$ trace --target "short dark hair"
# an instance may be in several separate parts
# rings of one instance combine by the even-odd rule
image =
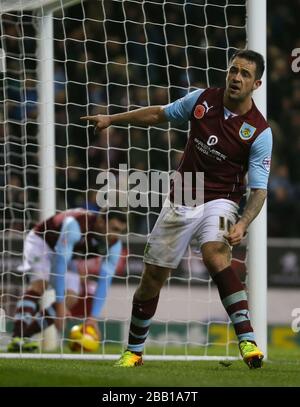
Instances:
[[[255,78],[257,79],[261,79],[265,69],[265,62],[263,56],[259,53],[252,50],[237,50],[231,57],[229,61],[230,64],[235,58],[243,58],[256,64],[256,71]]]

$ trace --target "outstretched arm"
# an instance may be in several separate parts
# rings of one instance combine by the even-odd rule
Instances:
[[[175,101],[174,102],[164,106],[153,106],[140,108],[129,112],[111,115],[103,115],[87,116],[81,117],[81,120],[87,120],[93,122],[95,126],[98,130],[102,130],[114,124],[128,124],[146,126],[153,125],[169,121],[173,122],[182,123],[189,120],[194,105],[204,89],[198,89]]]
[[[103,130],[111,125],[120,124],[129,124],[145,126],[152,125],[168,121],[164,112],[164,106],[151,106],[137,109],[132,111],[110,115],[104,115],[84,116],[79,119],[83,120],[87,120],[93,122],[95,126],[98,130]]]
[[[86,324],[96,325],[96,320],[100,315],[104,306],[108,292],[110,286],[118,264],[122,249],[122,245],[121,241],[117,241],[114,245],[110,247],[108,255],[103,261],[100,267],[98,283],[93,301],[91,313],[90,317],[87,319]]]
[[[65,275],[67,271],[67,266],[73,254],[74,245],[81,239],[81,232],[80,227],[77,221],[72,217],[67,217],[64,221],[62,227],[59,238],[56,244],[55,249],[55,259],[54,266],[55,278],[54,282],[56,294],[56,313],[58,318],[57,327],[60,328],[62,324],[62,320],[65,315],[66,310],[64,302],[65,292]]]

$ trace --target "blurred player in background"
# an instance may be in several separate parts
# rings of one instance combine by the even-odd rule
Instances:
[[[109,285],[120,257],[122,246],[119,236],[125,231],[127,218],[125,213],[118,210],[107,209],[97,213],[87,211],[83,209],[75,209],[59,213],[37,224],[28,234],[24,243],[24,267],[30,279],[30,284],[22,298],[17,302],[12,339],[8,347],[8,351],[33,351],[38,348],[38,343],[30,338],[34,335],[55,323],[57,329],[62,330],[65,317],[70,315],[69,307],[74,305],[74,297],[68,296],[68,304],[65,297],[67,289],[74,291],[74,280],[67,271],[71,260],[75,255],[88,256],[103,256],[95,297],[91,314],[87,322],[92,325],[98,330],[96,319],[99,315],[103,306]],[[56,301],[44,310],[40,309],[40,299],[50,282],[55,289],[56,295]]]
[[[116,365],[123,367],[134,367],[142,364],[142,353],[151,322],[157,307],[160,290],[173,269],[176,269],[192,238],[197,239],[202,252],[203,260],[218,288],[222,302],[233,324],[239,343],[239,347],[242,357],[249,367],[257,368],[262,366],[263,353],[257,346],[250,320],[247,297],[246,293],[240,280],[231,266],[231,247],[239,244],[245,235],[249,225],[259,213],[266,198],[272,146],[272,134],[269,126],[257,108],[252,98],[252,93],[260,87],[264,68],[264,61],[261,55],[253,51],[240,50],[230,59],[226,80],[226,88],[216,88],[198,89],[182,98],[166,106],[152,106],[114,115],[85,116],[81,119],[92,121],[97,129],[101,130],[115,124],[152,125],[168,121],[175,122],[191,122],[191,131],[178,171],[182,176],[186,173],[204,173],[204,205],[194,207],[186,205],[179,206],[174,200],[174,189],[170,194],[171,205],[163,207],[146,246],[144,258],[145,266],[141,281],[134,295],[128,345],[126,350]],[[248,182],[251,192],[241,218],[238,220],[238,205],[246,190],[245,176],[248,171]]]
[[[125,259],[121,256],[122,248],[122,243],[119,236],[108,235],[109,255],[106,262],[102,256],[89,255],[87,259],[81,256],[72,260],[69,265],[67,275],[66,286],[67,290],[66,301],[68,309],[73,317],[86,317],[85,325],[92,325],[100,336],[97,321],[102,312],[113,277],[118,271],[124,267]]]

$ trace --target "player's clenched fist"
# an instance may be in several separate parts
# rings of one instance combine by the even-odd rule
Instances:
[[[238,222],[238,223],[232,226],[231,227],[229,233],[225,237],[231,246],[235,246],[240,244],[242,239],[244,238],[246,233],[246,229],[244,225],[242,223]]]

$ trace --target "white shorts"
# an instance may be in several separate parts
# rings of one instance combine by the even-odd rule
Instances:
[[[22,270],[27,273],[30,277],[30,281],[43,280],[49,282],[51,276],[52,264],[54,256],[54,252],[48,245],[43,238],[34,233],[34,231],[30,231],[25,239],[23,253],[23,263]]]
[[[152,231],[145,248],[144,258],[143,262],[169,268],[176,269],[191,241],[195,239],[200,248],[204,243],[215,241],[221,242],[229,244],[223,235],[228,234],[229,227],[237,222],[238,216],[238,205],[230,200],[224,199],[217,199],[194,208],[183,206],[175,206],[167,200],[163,208]]]
[[[55,254],[54,252],[43,239],[32,231],[31,230],[25,239],[23,254],[23,263],[19,270],[28,274],[31,282],[39,280],[50,282],[54,279],[53,264]],[[80,276],[78,272],[72,271],[68,271],[65,276],[65,290],[72,290],[78,296],[80,292]]]

